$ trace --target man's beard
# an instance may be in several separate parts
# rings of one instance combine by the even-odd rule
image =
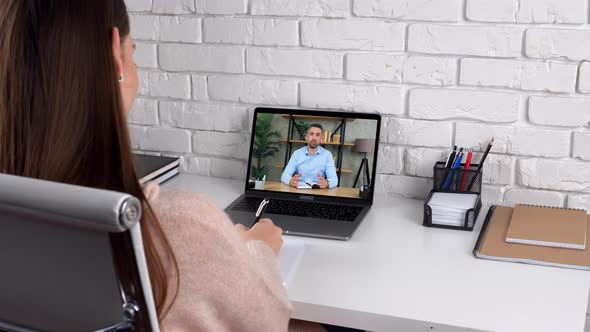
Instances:
[[[315,149],[318,145],[318,143],[313,141],[310,141],[309,143],[309,147],[313,149]]]

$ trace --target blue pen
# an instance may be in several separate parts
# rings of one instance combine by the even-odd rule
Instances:
[[[452,169],[447,178],[442,188],[443,190],[447,190],[451,183],[454,175],[454,171],[453,170],[458,168],[462,159],[462,154],[463,148],[461,148],[453,165],[452,164]]]

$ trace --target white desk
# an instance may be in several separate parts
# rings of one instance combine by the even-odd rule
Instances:
[[[590,286],[590,272],[475,259],[471,253],[485,214],[483,209],[474,232],[428,228],[422,226],[422,201],[378,195],[371,210],[351,240],[346,242],[305,238],[306,251],[289,290],[289,296],[295,308],[294,318],[341,325],[375,331],[433,331],[453,331],[462,330],[580,332],[584,330]],[[182,174],[168,182],[163,188],[176,188],[205,193],[224,208],[242,193],[244,184],[240,181],[194,176]]]

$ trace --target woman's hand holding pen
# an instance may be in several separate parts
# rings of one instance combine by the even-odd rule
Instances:
[[[236,224],[235,226],[238,231],[243,237],[246,241],[253,240],[259,240],[265,242],[273,251],[277,255],[278,255],[283,243],[282,234],[282,229],[279,227],[273,224],[272,219],[265,218],[261,219],[249,229],[244,226],[240,224]]]

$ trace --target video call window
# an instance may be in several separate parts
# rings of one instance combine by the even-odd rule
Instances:
[[[250,180],[254,183],[252,189],[259,190],[343,197],[361,199],[366,199],[374,177],[375,144],[378,120],[366,119],[283,114],[258,113],[256,120],[250,170]]]

